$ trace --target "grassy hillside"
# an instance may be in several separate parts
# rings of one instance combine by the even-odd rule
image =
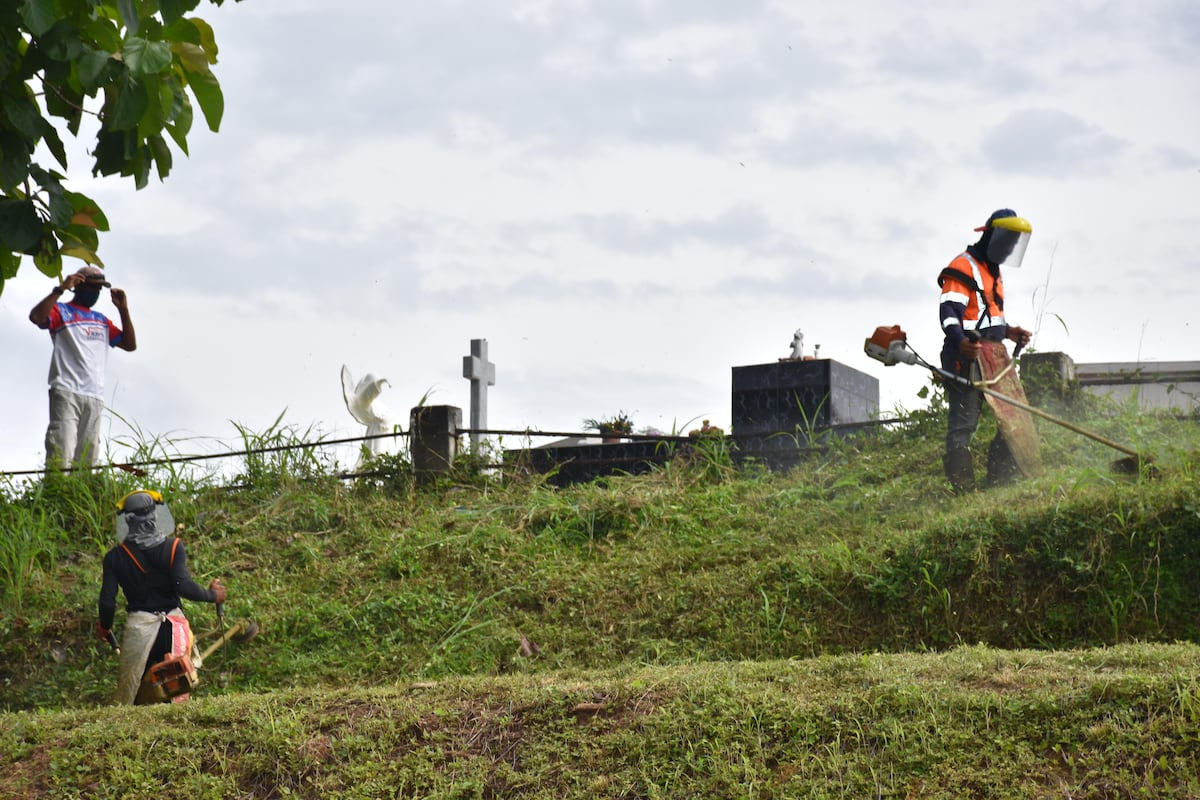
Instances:
[[[1157,474],[1114,475],[1107,466],[1119,454],[1061,428],[1040,423],[1047,476],[959,499],[946,490],[939,459],[944,420],[933,411],[898,429],[828,446],[787,476],[734,469],[719,445],[653,473],[552,490],[535,477],[465,469],[435,486],[417,486],[398,457],[388,478],[351,484],[335,480],[318,460],[286,451],[247,459],[242,489],[228,490],[175,470],[136,480],[121,473],[13,486],[0,512],[9,539],[0,557],[4,585],[0,656],[0,796],[135,796],[163,783],[163,771],[137,754],[178,752],[188,778],[164,797],[389,796],[366,788],[393,785],[403,797],[580,796],[808,796],[823,785],[828,795],[948,796],[1113,796],[1150,778],[1174,796],[1197,796],[1196,642],[1200,640],[1200,520],[1195,421],[1108,413],[1079,421],[1154,456]],[[205,683],[186,707],[119,709],[104,706],[115,679],[115,659],[92,637],[101,553],[110,546],[112,501],[145,483],[166,488],[200,582],[221,576],[231,591],[226,615],[255,619],[263,635],[217,652],[201,672]],[[198,634],[217,634],[212,606],[187,607]]]
[[[407,682],[376,688],[301,689],[207,697],[174,707],[106,708],[6,715],[0,728],[0,795],[7,797],[154,797],[168,800],[299,797],[306,798],[661,798],[1031,797],[1200,797],[1197,732],[1200,728],[1200,652],[1193,646],[1124,645],[1113,649],[1054,653],[963,647],[944,654],[840,656],[791,661],[729,662],[516,676],[453,678],[430,684]]]

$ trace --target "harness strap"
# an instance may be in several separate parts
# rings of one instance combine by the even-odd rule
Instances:
[[[969,288],[972,292],[981,293],[982,291],[973,276],[951,267],[945,267],[938,276],[937,281],[939,287],[943,287],[945,279],[951,278],[960,282]]]
[[[133,562],[140,572],[145,574],[147,571],[126,544],[122,542],[120,546]],[[181,540],[177,536],[173,541],[171,549],[171,553],[169,561],[169,567],[173,567],[176,551]]]
[[[939,288],[943,287],[945,280],[952,279],[961,283],[974,293],[978,294],[980,302],[979,323],[991,319],[989,297],[975,277],[963,271],[948,266],[939,273],[937,280]],[[993,299],[998,311],[1003,312],[1003,298],[995,295]],[[963,255],[970,260],[977,273],[979,265],[968,252]]]
[[[131,550],[123,543],[121,543],[121,547],[133,562],[139,571],[145,574],[146,570],[138,560]]]

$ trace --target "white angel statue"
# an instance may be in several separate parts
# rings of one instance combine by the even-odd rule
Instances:
[[[804,340],[802,329],[797,329],[794,333],[791,345],[792,351],[789,358],[793,360],[798,360],[803,358]]]
[[[347,366],[343,365],[341,372],[343,395],[347,409],[357,422],[366,426],[366,436],[375,436],[388,433],[392,424],[393,414],[378,398],[384,385],[391,385],[385,378],[376,378],[373,373],[368,373],[355,383]],[[367,454],[374,456],[381,452],[382,439],[372,438],[365,442]]]

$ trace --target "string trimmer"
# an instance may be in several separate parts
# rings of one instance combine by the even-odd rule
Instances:
[[[164,702],[178,696],[190,693],[200,682],[198,671],[206,659],[230,641],[248,641],[259,634],[259,626],[251,620],[243,618],[222,632],[218,639],[192,659],[189,654],[170,657],[152,666],[143,682],[142,690],[150,692],[157,701]],[[224,628],[223,604],[218,604],[218,618]]]
[[[899,363],[919,365],[929,369],[942,380],[978,390],[989,396],[1032,414],[1126,454],[1129,458],[1119,460],[1112,465],[1115,471],[1136,473],[1144,466],[1150,465],[1151,459],[1135,450],[1048,413],[1043,410],[1002,394],[989,387],[985,382],[975,382],[925,361],[907,344],[906,333],[898,325],[889,327],[879,326],[871,337],[865,340],[864,350],[867,355],[889,367]]]

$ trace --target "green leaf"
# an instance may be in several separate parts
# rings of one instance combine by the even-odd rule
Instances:
[[[183,112],[185,106],[188,102],[187,96],[178,74],[167,74],[161,82],[158,89],[160,104],[164,122],[176,121]]]
[[[210,71],[207,57],[200,45],[187,42],[173,42],[170,46],[172,50],[179,58],[181,63],[187,72],[206,73]]]
[[[72,224],[92,227],[100,231],[108,231],[110,227],[106,217],[96,202],[82,193],[67,191],[63,195],[72,204],[75,214],[72,220]]]
[[[52,61],[67,62],[74,60],[80,55],[83,45],[76,27],[69,22],[64,20],[53,26],[40,40],[40,47]]]
[[[132,37],[126,41],[123,51],[123,58],[131,73],[136,77],[142,77],[160,72],[167,68],[172,62],[172,56],[170,46],[165,42],[152,42],[142,38]]]
[[[101,86],[106,77],[107,67],[111,64],[112,54],[108,51],[85,48],[77,62],[80,82],[82,89],[90,95]]]
[[[193,120],[193,111],[190,101],[185,95],[183,99],[183,105],[174,122],[166,124],[165,129],[182,152],[188,156],[187,136],[190,131]]]
[[[56,228],[62,228],[69,225],[74,216],[74,211],[72,205],[64,196],[61,187],[57,191],[51,192],[49,196],[49,215],[52,226]]]
[[[62,10],[59,0],[24,0],[20,9],[21,16],[27,28],[34,36],[39,37],[48,31],[62,16]]]
[[[38,164],[34,163],[29,166],[29,175],[41,186],[50,190],[62,190],[61,182],[62,178],[59,174],[48,171]]]
[[[113,20],[97,17],[83,26],[82,31],[85,41],[98,49],[112,53],[120,50],[122,45],[122,36],[118,24]]]
[[[58,243],[53,237],[47,237],[38,252],[34,253],[34,262],[37,269],[45,275],[52,277],[56,277],[62,274],[62,258]]]
[[[67,169],[68,166],[66,153],[64,145],[59,136],[57,130],[49,123],[44,121],[44,131],[43,142],[50,151],[63,169]]]
[[[163,110],[162,103],[163,82],[160,75],[153,74],[145,77],[143,83],[148,101],[148,106],[138,122],[137,131],[139,139],[144,139],[161,131],[166,121],[166,114]]]
[[[55,86],[49,86],[43,80],[43,85],[46,90],[44,97],[47,113],[67,121],[68,127],[72,134],[76,134],[82,117],[82,110],[84,99],[82,94],[76,87],[76,81],[72,81],[59,83]]]
[[[98,248],[99,240],[98,232],[94,229],[83,225],[68,225],[59,232],[59,238],[65,245],[72,244],[84,247],[94,251]]]
[[[21,257],[19,254],[0,248],[0,291],[2,291],[4,281],[15,277],[19,268]]]
[[[136,190],[140,190],[144,188],[148,185],[148,180],[151,163],[151,155],[148,148],[140,147],[127,166],[127,171],[122,174],[131,174],[134,178]]]
[[[98,237],[94,231],[73,227],[59,233],[61,247],[59,251],[61,255],[77,258],[96,266],[104,266],[96,253],[98,246]]]
[[[6,197],[0,199],[0,242],[6,249],[19,252],[29,252],[35,249],[41,241],[43,232],[43,223],[36,211],[33,201],[29,199],[19,200]]]
[[[0,294],[2,294],[6,281],[15,277],[20,265],[21,258],[20,254],[13,253],[0,250]]]
[[[201,36],[200,31],[189,18],[178,21],[163,28],[162,33],[163,39],[173,44],[180,43],[201,44]]]
[[[41,138],[45,122],[41,115],[38,105],[28,93],[27,87],[22,86],[26,90],[18,96],[6,92],[0,100],[0,107],[7,122],[27,139],[30,143],[35,143]]]
[[[68,237],[60,246],[59,253],[64,257],[71,257],[79,259],[89,264],[103,268],[103,263],[95,249],[74,241]]]
[[[0,188],[7,190],[20,185],[28,175],[31,151],[25,138],[13,131],[0,128]]]
[[[0,82],[5,82],[20,65],[24,41],[24,37],[16,37],[8,38],[0,37]]]
[[[140,0],[117,0],[117,6],[121,19],[124,23],[130,35],[136,35],[140,28],[140,17],[139,10]]]
[[[132,76],[128,76],[122,85],[115,88],[117,95],[115,106],[111,115],[106,117],[104,121],[104,128],[115,130],[122,130],[135,128],[149,107],[149,98],[144,84]]]
[[[49,221],[53,227],[62,227],[69,224],[74,213],[74,208],[69,199],[65,197],[65,191],[61,183],[61,177],[56,173],[49,172],[36,163],[30,166],[30,176],[48,197]]]
[[[210,130],[214,132],[218,131],[223,114],[224,104],[222,92],[215,76],[210,72],[188,72],[189,86],[199,105]]]
[[[207,53],[207,60],[209,64],[217,64],[218,48],[214,33],[211,27],[207,22],[200,18],[193,17],[187,20],[196,30],[199,37],[199,44],[203,50]]]
[[[103,268],[104,264],[95,251],[75,244],[63,246],[60,251],[61,255],[73,257],[82,260],[91,265]],[[61,271],[61,258],[58,266]],[[54,272],[55,276],[61,272]]]
[[[192,10],[198,5],[199,0],[159,0],[159,5],[163,21],[170,24],[180,19],[183,15]]]
[[[158,176],[161,181],[165,179],[169,173],[172,166],[172,155],[166,142],[159,133],[147,138],[148,145],[154,157]]]
[[[124,169],[133,152],[133,141],[136,137],[133,130],[108,131],[102,130],[97,135],[96,146],[93,152],[95,159],[93,170],[93,175],[129,174]]]

